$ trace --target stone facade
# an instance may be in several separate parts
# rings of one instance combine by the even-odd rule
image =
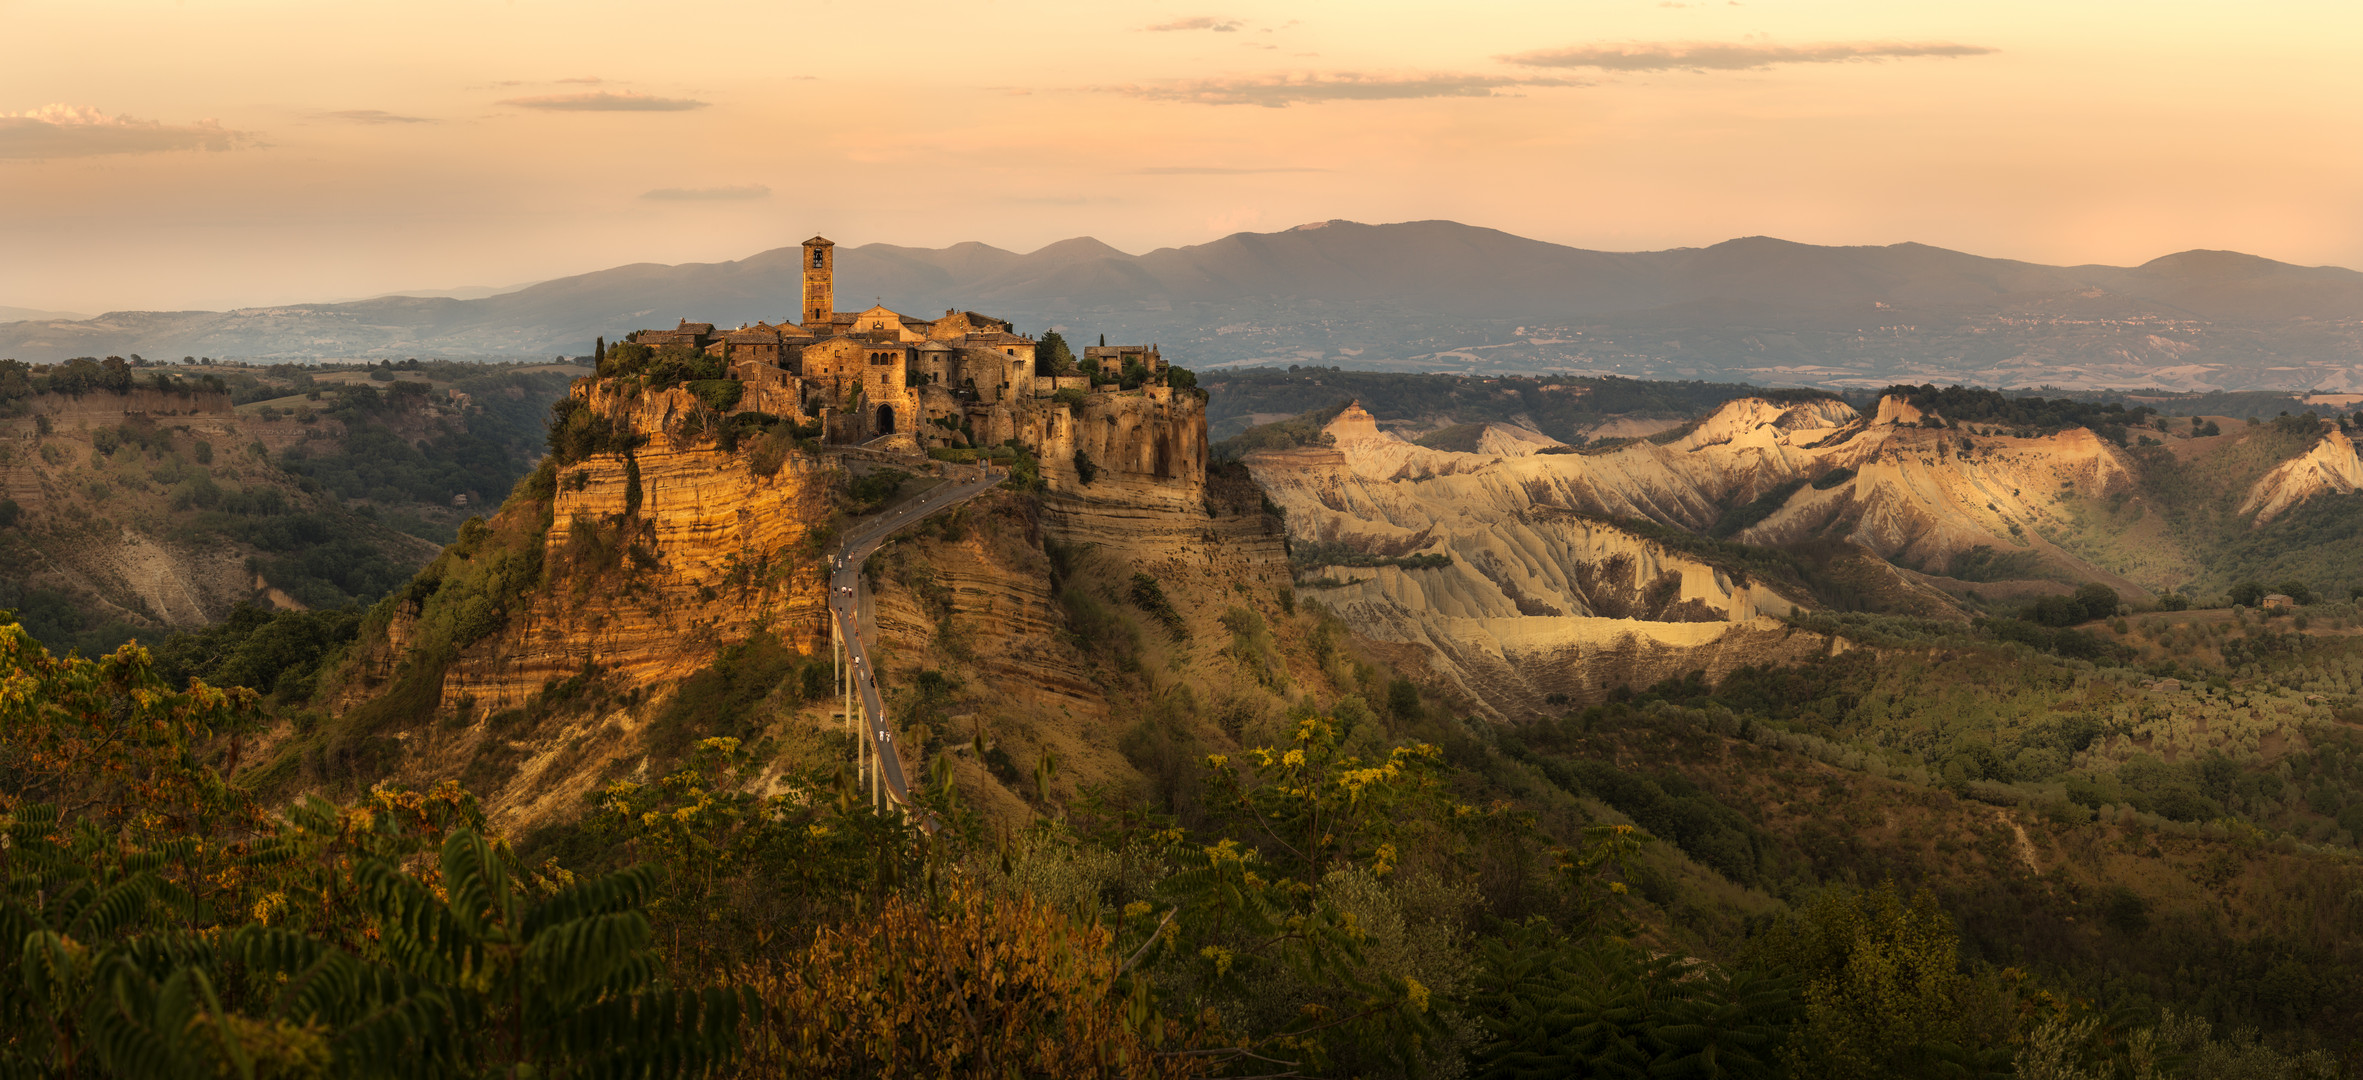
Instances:
[[[1083,367],[1088,371],[1095,371],[1105,377],[1119,377],[1128,364],[1137,364],[1153,376],[1162,373],[1166,366],[1156,345],[1089,346],[1084,349]]]

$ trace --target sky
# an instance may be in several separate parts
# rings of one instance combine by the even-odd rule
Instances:
[[[1622,251],[1700,245],[1756,234],[1827,245],[1914,242],[2040,262],[2133,264],[2187,248],[2229,248],[2298,263],[2363,266],[2363,4],[2250,1],[2239,3],[1824,0],[1252,0],[832,0],[0,0],[0,306],[84,312],[253,306],[532,281],[629,263],[732,260],[821,233],[841,242],[938,247],[971,240],[1019,251],[1086,234],[1133,253],[1329,219],[1383,222],[1447,218],[1574,246]]]

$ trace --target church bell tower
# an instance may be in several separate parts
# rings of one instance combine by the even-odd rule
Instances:
[[[833,242],[817,235],[803,243],[803,284],[802,321],[805,326],[825,326],[831,322],[834,312],[833,289]]]

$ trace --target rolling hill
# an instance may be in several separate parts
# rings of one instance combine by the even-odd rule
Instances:
[[[1701,248],[1629,253],[1582,250],[1443,220],[1377,225],[1336,221],[1132,255],[1081,237],[1022,254],[971,242],[933,249],[874,244],[839,249],[840,295],[847,306],[872,297],[915,314],[959,305],[1012,316],[1029,333],[1052,327],[1160,341],[1191,367],[1308,362],[1395,370],[1558,371],[1864,387],[1905,380],[2075,387],[2158,385],[2184,389],[2363,389],[2363,273],[2335,267],[2302,267],[2233,252],[2185,251],[2132,267],[2039,265],[1912,244],[1834,248],[1752,236]],[[797,289],[796,248],[781,247],[723,264],[624,265],[482,298],[404,297],[207,312],[113,312],[88,320],[41,319],[0,324],[0,355],[38,362],[109,353],[267,358],[440,355],[532,358],[589,352],[593,337],[687,318],[726,324],[785,317]]]

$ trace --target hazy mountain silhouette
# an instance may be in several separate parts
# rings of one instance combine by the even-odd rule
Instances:
[[[1206,364],[1322,357],[1368,365],[1459,366],[1462,359],[1536,368],[1580,366],[1660,374],[1863,367],[1844,342],[1867,335],[1890,337],[1890,361],[1976,376],[1991,361],[2114,365],[2136,381],[2143,370],[2215,365],[2238,385],[2272,380],[2256,373],[2357,351],[2340,347],[2363,318],[2363,273],[2215,251],[2178,252],[2135,267],[2038,265],[1913,244],[1834,248],[1752,236],[1701,248],[1619,254],[1572,248],[1443,220],[1382,225],[1330,222],[1130,255],[1086,236],[1021,254],[971,242],[934,250],[878,244],[838,249],[839,307],[853,310],[876,300],[920,316],[958,306],[1012,316],[1027,333],[1058,325],[1200,347],[1188,360]],[[399,297],[218,312],[118,312],[83,321],[48,320],[0,325],[0,355],[47,362],[74,355],[273,357],[581,354],[595,337],[687,319],[727,324],[792,317],[799,293],[797,248],[781,247],[723,264],[625,265],[475,299]],[[1537,352],[1508,330],[1588,324],[1585,349]],[[1787,381],[1846,381],[1806,369]],[[1498,357],[1458,351],[1510,347]]]

